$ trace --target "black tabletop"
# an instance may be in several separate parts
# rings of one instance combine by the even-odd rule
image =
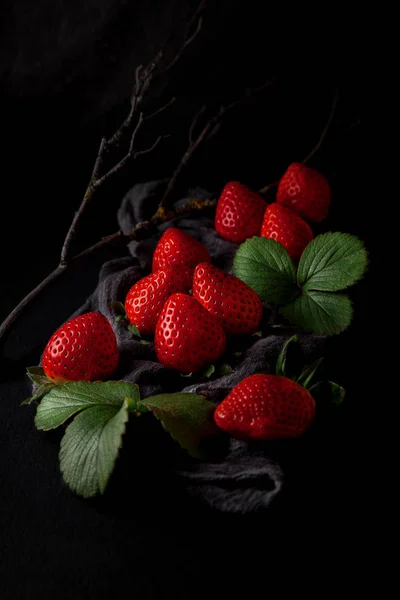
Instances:
[[[104,260],[127,253],[123,249],[107,250],[84,263],[51,286],[25,312],[2,347],[0,394],[0,511],[2,597],[10,600],[28,598],[91,599],[129,593],[140,599],[212,597],[290,589],[317,591],[317,572],[331,587],[347,579],[356,585],[359,573],[352,556],[368,548],[369,534],[359,510],[361,496],[367,504],[363,421],[366,415],[364,370],[368,357],[368,297],[374,270],[351,292],[356,314],[350,329],[331,341],[328,361],[332,377],[348,389],[347,400],[324,434],[318,453],[306,453],[294,464],[287,487],[275,504],[262,514],[244,516],[219,514],[189,498],[183,489],[171,484],[161,470],[151,479],[140,465],[141,431],[124,458],[124,476],[116,480],[103,498],[87,502],[75,496],[62,484],[58,464],[58,435],[38,433],[33,424],[34,407],[19,407],[30,391],[25,368],[36,363],[50,334],[80,306],[96,285],[99,269]],[[312,165],[324,172],[331,182],[334,199],[330,216],[319,229],[347,231],[370,243],[367,217],[363,207],[366,191],[357,40],[343,27],[340,43],[349,51],[346,62],[331,50],[331,38],[320,25],[314,30],[305,18],[302,31],[271,10],[268,18],[243,2],[212,3],[205,13],[202,33],[175,68],[158,82],[149,101],[149,111],[176,94],[176,104],[145,130],[141,144],[149,143],[159,131],[172,134],[151,156],[139,160],[89,209],[76,242],[77,251],[118,228],[115,214],[125,190],[135,182],[170,176],[184,148],[192,114],[205,102],[210,113],[241,95],[247,87],[255,87],[275,76],[275,84],[228,114],[214,140],[198,151],[177,186],[177,192],[198,184],[217,193],[227,181],[235,179],[257,189],[280,176],[289,162],[304,158],[317,141],[327,119],[336,89],[340,96],[332,126]],[[16,0],[13,23],[6,21],[1,61],[2,93],[2,144],[5,150],[1,168],[1,289],[0,320],[57,265],[63,239],[89,179],[101,134],[110,132],[125,115],[133,70],[141,61],[148,61],[173,31],[177,36],[196,2],[153,3],[105,2],[67,8],[42,0],[34,7]],[[132,478],[125,477],[132,462]]]

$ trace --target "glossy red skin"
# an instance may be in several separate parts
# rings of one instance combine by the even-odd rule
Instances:
[[[242,335],[251,334],[258,330],[262,315],[262,303],[258,295],[248,286],[238,278],[208,263],[201,263],[195,268],[193,279],[192,294],[208,311],[220,320],[226,333],[233,335]]]
[[[47,377],[56,383],[61,384],[67,381],[87,381],[106,380],[113,374],[117,367],[119,358],[119,352],[115,335],[109,322],[105,316],[98,312],[89,312],[70,320],[61,326],[52,336],[46,346],[42,360],[42,366]]]
[[[188,282],[190,286],[193,272],[196,265],[201,262],[210,262],[211,258],[207,249],[203,244],[187,233],[177,228],[171,227],[164,232],[159,241],[153,254],[152,267],[153,272],[165,267],[178,266],[185,270],[188,275]]]
[[[237,243],[243,243],[246,239],[259,235],[266,206],[265,200],[258,194],[239,182],[230,182],[223,188],[217,204],[215,222],[215,228],[218,234],[225,239]]]
[[[238,439],[247,440],[270,440],[294,438],[301,436],[310,426],[315,416],[315,402],[309,392],[293,381],[281,376],[262,374],[256,374],[247,377],[234,387],[227,397],[219,404],[214,413],[214,418],[216,425]]]
[[[313,233],[309,225],[300,217],[294,212],[275,202],[267,207],[264,217],[261,232],[261,236],[276,240],[286,249],[290,256],[294,261],[298,261],[305,248],[313,239]]]
[[[150,334],[154,333],[157,322],[164,304],[168,297],[177,292],[186,292],[191,288],[190,276],[184,268],[170,267],[166,267],[160,269],[154,273],[149,274],[134,284],[128,292],[125,302],[125,310],[130,323],[134,324],[139,330],[141,334]]]
[[[279,181],[276,198],[276,202],[295,212],[304,219],[314,222],[319,222],[327,217],[331,200],[331,192],[329,184],[326,178],[320,173],[314,169],[300,163],[292,163]]]
[[[196,372],[219,358],[225,350],[226,342],[225,333],[219,321],[211,314],[194,298],[186,294],[175,293],[166,301],[156,327],[155,336],[155,348],[158,359],[166,367],[186,373]]]

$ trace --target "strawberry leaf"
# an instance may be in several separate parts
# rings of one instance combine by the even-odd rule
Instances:
[[[322,382],[318,382],[309,389],[310,394],[314,397],[317,402],[327,401],[335,406],[339,406],[343,401],[346,393],[345,389],[341,386],[333,382],[329,381]]]
[[[310,385],[313,381],[316,375],[319,371],[324,359],[321,357],[315,361],[310,365],[304,369],[300,376],[297,380],[297,383],[306,389],[309,389]]]
[[[29,397],[24,400],[21,404],[21,406],[25,405],[29,405],[36,401],[38,402],[56,386],[57,385],[52,382],[48,383],[50,384],[43,384],[38,386],[32,396]]]
[[[109,305],[109,307],[116,316],[125,317],[126,317],[126,313],[124,304],[122,302],[116,301],[112,301]]]
[[[27,367],[27,374],[31,381],[37,385],[43,385],[54,384],[45,374],[45,373],[42,367],[38,366]]]
[[[233,373],[233,369],[229,364],[225,363],[223,363],[219,368],[219,375],[225,375]]]
[[[278,357],[276,364],[276,375],[290,378],[294,378],[301,370],[303,362],[303,357],[298,336],[294,335],[287,340],[284,344]]]
[[[298,267],[297,279],[299,284],[304,290],[337,291],[347,288],[357,282],[364,274],[368,259],[367,252],[361,240],[349,234],[337,232],[328,232],[318,236],[308,244],[301,257]]]
[[[134,324],[130,324],[129,326],[128,324],[128,330],[133,334],[139,337],[141,337],[141,335],[139,329]]]
[[[139,400],[139,390],[137,385],[122,381],[92,382],[70,382],[60,386],[55,387],[47,393],[38,407],[35,418],[35,424],[38,429],[47,431],[56,428],[61,425],[73,415],[88,408],[96,406],[109,406],[117,410],[121,407],[125,399],[129,398],[130,410],[134,409]]]
[[[209,378],[215,371],[215,366],[211,364],[206,368],[204,369],[203,374],[205,377]]]
[[[293,301],[280,309],[281,314],[291,323],[310,332],[323,335],[331,335],[338,334],[346,329],[350,324],[353,312],[350,299],[345,295],[326,292],[308,291],[303,291],[303,293]]]
[[[215,405],[207,400],[203,396],[189,393],[174,393],[172,394],[161,394],[143,400],[138,404],[144,404],[161,422],[163,426],[180,445],[192,456],[200,459],[206,456],[206,442],[220,433],[213,420]]]
[[[262,237],[254,237],[245,241],[239,248],[236,254],[233,265],[233,273],[253,289],[260,297],[262,301],[272,304],[284,304],[291,300],[298,290],[296,282],[295,266],[286,250],[275,240]]]
[[[107,404],[95,405],[80,413],[68,427],[61,442],[60,453],[60,468],[65,482],[72,491],[85,498],[94,497],[98,492],[104,493],[107,484],[122,444],[122,438],[129,415],[127,399],[120,406],[113,404]]]

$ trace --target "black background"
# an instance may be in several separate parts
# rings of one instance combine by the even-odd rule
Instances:
[[[328,360],[331,376],[347,388],[348,398],[317,453],[306,454],[279,502],[265,515],[241,517],[215,514],[191,501],[161,475],[149,480],[145,469],[135,464],[130,479],[123,478],[103,501],[85,502],[71,495],[59,481],[57,436],[40,435],[33,427],[33,408],[18,408],[29,389],[24,367],[37,363],[48,337],[84,300],[92,290],[105,254],[92,260],[45,292],[27,311],[2,347],[0,422],[0,531],[3,548],[3,598],[49,597],[89,599],[127,592],[138,598],[187,598],[226,592],[268,593],[272,588],[317,591],[319,576],[332,585],[360,587],[358,560],[371,543],[371,521],[366,528],[363,513],[374,503],[366,488],[365,419],[370,407],[364,402],[367,383],[363,377],[369,354],[368,297],[374,270],[372,261],[368,277],[350,292],[355,304],[355,317],[350,330],[332,340]],[[340,18],[330,14],[264,7],[264,3],[220,1],[207,4],[202,32],[171,73],[153,87],[144,109],[151,111],[175,94],[178,101],[161,117],[149,123],[137,142],[145,147],[161,132],[171,134],[152,155],[135,161],[90,207],[75,245],[77,250],[117,229],[116,212],[123,193],[133,182],[169,177],[185,148],[188,128],[194,112],[205,102],[211,115],[220,105],[241,96],[244,90],[275,76],[275,84],[227,115],[215,140],[197,151],[176,192],[197,184],[218,193],[226,181],[237,179],[256,189],[279,177],[291,161],[303,159],[315,144],[328,116],[336,88],[340,98],[332,125],[323,146],[311,163],[329,177],[334,198],[330,217],[315,231],[340,230],[360,236],[372,251],[372,241],[364,203],[366,198],[362,94],[364,67],[356,14]],[[39,1],[16,0],[3,8],[0,65],[1,89],[1,273],[0,318],[4,319],[17,302],[57,265],[61,245],[89,178],[101,135],[110,133],[126,114],[134,68],[148,61],[168,38],[167,52],[173,51],[196,2],[115,2]],[[140,463],[145,441],[138,434],[134,463]]]

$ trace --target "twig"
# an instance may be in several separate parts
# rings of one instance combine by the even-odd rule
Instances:
[[[207,0],[201,0],[201,1],[192,17],[189,21],[187,25],[185,33],[181,47],[169,63],[164,69],[164,72],[168,72],[177,62],[187,47],[191,44],[201,31],[203,24],[203,20],[201,14],[204,10],[207,4]],[[190,32],[197,19],[197,24],[194,31],[191,35]]]
[[[89,256],[93,256],[101,250],[112,245],[125,245],[131,241],[145,239],[153,234],[157,225],[166,220],[165,218],[155,216],[149,221],[140,222],[127,234],[123,234],[122,231],[118,231],[103,238],[98,242],[71,258],[67,264],[60,264],[41,282],[21,300],[0,326],[0,340],[3,340],[8,333],[15,322],[20,316],[28,305],[40,295],[42,291],[57,280],[62,275],[79,264]],[[168,219],[172,219],[174,216],[206,210],[215,205],[213,200],[189,200],[186,205],[169,214]]]
[[[339,96],[338,89],[336,89],[328,119],[326,123],[324,128],[321,133],[317,143],[305,158],[301,162],[305,164],[313,157],[320,148],[325,138],[334,116]],[[259,194],[265,194],[271,189],[275,187],[279,184],[279,180],[274,182],[267,185],[259,190]]]
[[[267,82],[257,88],[250,88],[246,89],[244,96],[239,99],[232,102],[230,104],[221,106],[216,115],[208,120],[196,138],[194,138],[194,131],[201,117],[206,109],[203,105],[193,118],[189,131],[189,138],[188,145],[180,161],[167,185],[166,189],[159,205],[159,213],[167,208],[170,196],[181,173],[188,163],[196,150],[202,142],[214,136],[219,127],[222,117],[229,111],[250,99],[253,95],[258,93],[274,83],[275,79],[265,81]]]
[[[333,99],[330,113],[328,119],[324,128],[321,134],[317,143],[308,155],[303,159],[302,163],[305,164],[312,158],[319,149],[321,147],[334,116],[338,100],[339,94],[338,88],[336,89],[335,94]]]
[[[135,82],[132,90],[129,113],[117,130],[108,138],[102,138],[89,182],[80,205],[74,216],[63,243],[58,267],[21,301],[0,326],[0,341],[6,335],[15,321],[31,301],[38,296],[43,289],[67,269],[71,260],[76,263],[78,257],[70,258],[72,242],[76,234],[81,218],[87,207],[97,192],[109,178],[116,174],[126,165],[128,161],[147,154],[156,148],[163,137],[159,136],[150,147],[142,150],[134,151],[134,144],[136,136],[144,120],[154,117],[171,105],[175,98],[145,118],[141,112],[130,137],[128,151],[122,159],[103,174],[105,159],[111,151],[117,149],[132,129],[137,111],[140,106],[153,78],[157,73],[157,69],[163,57],[163,53],[161,49],[154,58],[146,67],[138,66],[135,71]],[[176,63],[186,49],[194,40],[201,28],[201,22],[199,22],[195,31],[192,35],[188,35],[189,28],[205,5],[205,0],[202,0],[194,16],[190,21],[182,45],[166,68],[170,69]],[[122,239],[121,234],[117,233],[104,239],[92,248],[88,248],[79,255],[83,258],[99,248],[118,239]],[[158,69],[158,75],[163,72]]]

